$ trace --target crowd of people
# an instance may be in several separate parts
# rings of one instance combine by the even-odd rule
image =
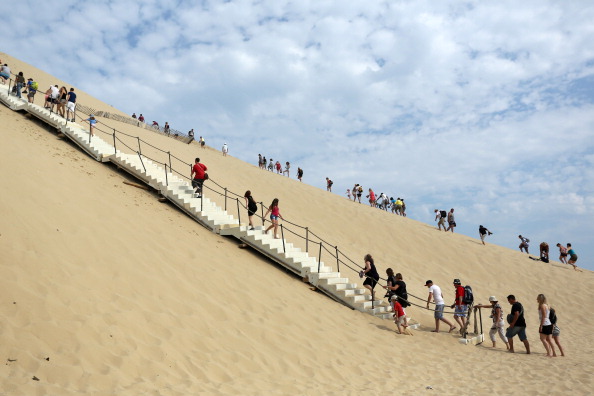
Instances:
[[[510,313],[504,317],[504,310],[495,296],[489,296],[489,304],[480,304],[474,305],[474,297],[470,286],[462,286],[460,279],[455,278],[453,282],[454,290],[454,302],[449,307],[454,309],[453,316],[456,324],[446,318],[444,312],[446,305],[441,288],[431,280],[426,280],[425,285],[429,291],[426,303],[426,309],[431,310],[430,303],[434,304],[433,313],[435,321],[435,328],[431,331],[436,333],[440,332],[440,324],[445,323],[449,328],[447,332],[451,333],[459,327],[459,333],[463,335],[468,324],[468,316],[472,311],[485,308],[491,310],[492,324],[489,331],[489,335],[493,348],[497,347],[496,338],[497,334],[508,351],[515,353],[513,337],[518,336],[519,340],[524,344],[527,354],[530,354],[530,346],[526,332],[527,325],[522,304],[511,294],[507,296],[507,301],[511,306]],[[547,357],[556,357],[555,344],[561,357],[566,355],[560,341],[560,329],[557,323],[557,315],[555,310],[548,304],[547,299],[543,294],[539,294],[536,299],[539,320],[538,327],[539,338],[545,348]],[[399,334],[412,334],[407,330],[408,322],[405,308],[411,305],[403,277],[401,273],[394,274],[393,268],[388,268],[386,272],[387,276],[386,285],[382,287],[386,290],[386,296],[392,307],[393,317]],[[366,278],[363,284],[370,292],[373,300],[375,296],[374,289],[380,278],[372,256],[368,254],[363,258],[364,264],[359,274],[361,278]]]
[[[60,87],[57,85],[52,85],[45,91],[44,108],[56,113],[69,121],[75,122],[75,111],[77,96],[73,88],[68,89],[64,86]],[[24,100],[22,95],[27,94],[27,103],[34,103],[35,96],[39,89],[39,85],[34,79],[30,77],[25,80],[24,74],[21,70],[18,74],[14,75],[14,83],[9,94],[15,96],[19,99]],[[4,84],[13,77],[10,67],[5,63],[0,68],[0,81]]]

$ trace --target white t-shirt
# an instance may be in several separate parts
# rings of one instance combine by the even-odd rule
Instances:
[[[444,305],[444,301],[442,295],[442,293],[440,287],[434,284],[430,287],[429,288],[429,292],[433,294],[433,298],[436,305]]]

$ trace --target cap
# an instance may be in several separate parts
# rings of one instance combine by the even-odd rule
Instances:
[[[391,300],[397,300],[398,298],[398,296],[396,295],[392,295],[391,298]]]
[[[456,279],[453,280],[453,283],[457,285],[460,285],[461,283],[461,281],[460,280],[456,278]]]
[[[94,117],[94,115],[92,114],[90,114],[90,117]]]
[[[33,79],[32,78],[28,78],[28,80],[33,81]]]
[[[490,296],[489,299],[490,302],[498,302],[498,299],[494,296]]]
[[[433,283],[432,280],[427,280],[425,284],[425,286],[429,286],[428,285]]]

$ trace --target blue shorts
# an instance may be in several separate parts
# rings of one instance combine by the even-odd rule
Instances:
[[[278,220],[279,218],[279,216],[274,215],[270,215],[270,217],[271,221]]]
[[[455,312],[454,316],[459,317],[466,317],[467,309],[467,305],[455,305]]]
[[[442,319],[443,317],[443,313],[445,306],[444,304],[440,304],[435,306],[434,318],[437,319]]]
[[[519,337],[520,341],[523,341],[527,339],[525,330],[527,328],[523,327],[514,326],[513,328],[508,328],[506,332],[506,337],[509,339],[513,338],[516,335],[520,336]]]
[[[8,74],[4,73],[0,73],[0,76],[6,79],[9,79],[10,77]]]

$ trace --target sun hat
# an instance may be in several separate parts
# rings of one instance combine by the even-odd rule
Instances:
[[[498,299],[494,296],[490,296],[489,299],[490,302],[498,302]]]

